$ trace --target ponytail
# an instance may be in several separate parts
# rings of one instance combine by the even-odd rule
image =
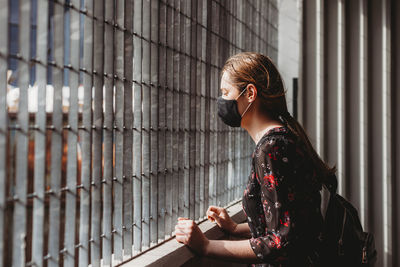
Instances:
[[[318,177],[320,177],[320,182],[325,184],[329,187],[336,191],[337,186],[337,182],[335,174],[336,172],[336,166],[330,167],[324,162],[315,150],[310,141],[304,129],[299,122],[286,111],[277,117],[285,124],[287,128],[294,133],[297,137],[305,146],[306,151],[312,160],[317,171]]]

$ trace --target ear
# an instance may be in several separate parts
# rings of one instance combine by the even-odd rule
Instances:
[[[257,96],[257,89],[254,84],[248,84],[246,90],[247,88],[247,96],[246,96],[249,102],[251,102],[255,101],[255,100]]]

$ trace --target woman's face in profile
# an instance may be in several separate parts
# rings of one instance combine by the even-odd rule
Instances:
[[[221,78],[221,96],[223,99],[230,100],[236,100],[237,102],[237,106],[239,114],[243,114],[244,112],[248,107],[250,103],[245,96],[248,92],[242,92],[244,93],[240,94],[241,93],[238,88],[234,86],[231,82],[230,75],[226,72],[224,72]]]
[[[238,89],[232,84],[231,85],[229,74],[226,72],[224,72],[221,79],[221,87],[220,87],[222,99],[223,98],[228,100],[232,100],[237,99],[240,93]]]

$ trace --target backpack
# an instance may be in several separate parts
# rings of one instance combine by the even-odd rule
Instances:
[[[375,243],[373,234],[369,232],[364,232],[356,208],[347,200],[335,192],[331,192],[324,184],[321,191],[321,212],[324,218],[323,228],[319,237],[319,243],[309,257],[311,266],[350,266],[354,267],[361,266],[374,266],[377,258],[377,252],[375,248]]]

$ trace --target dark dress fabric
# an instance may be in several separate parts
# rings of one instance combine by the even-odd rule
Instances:
[[[257,143],[252,156],[252,166],[247,185],[242,200],[243,210],[247,217],[248,224],[251,231],[252,237],[249,241],[254,253],[266,264],[253,264],[250,266],[311,266],[308,256],[312,253],[314,248],[318,245],[319,235],[323,221],[320,209],[321,197],[320,193],[321,187],[311,160],[307,155],[303,144],[286,126],[271,128]]]

